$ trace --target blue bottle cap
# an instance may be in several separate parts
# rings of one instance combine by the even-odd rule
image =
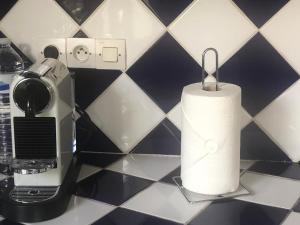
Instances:
[[[0,81],[0,91],[10,90],[9,89],[9,84],[7,83],[3,83],[5,82]]]

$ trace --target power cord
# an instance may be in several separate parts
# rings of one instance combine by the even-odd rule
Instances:
[[[86,136],[83,141],[82,140],[80,145],[78,145],[78,141],[76,145],[80,147],[78,148],[77,146],[77,150],[78,154],[81,150],[81,147],[87,146],[87,145],[90,140],[92,136],[94,131],[98,129],[91,119],[87,112],[81,108],[77,103],[75,106],[76,111],[80,116],[80,118],[86,123],[84,123],[86,126],[79,125],[77,122],[76,127],[76,129],[80,129],[82,134],[86,134]]]

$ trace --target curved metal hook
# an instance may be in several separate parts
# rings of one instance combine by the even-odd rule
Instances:
[[[207,52],[209,51],[213,51],[215,53],[216,67],[215,77],[216,79],[216,90],[219,90],[219,84],[218,86],[219,80],[219,74],[218,57],[218,51],[214,48],[208,48],[203,52],[202,57],[202,86],[204,90],[209,90],[205,87],[205,57]]]

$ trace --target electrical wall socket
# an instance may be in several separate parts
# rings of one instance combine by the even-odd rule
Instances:
[[[74,68],[93,68],[111,70],[120,70],[124,71],[126,68],[126,44],[125,40],[121,39],[102,39],[80,38],[59,38],[55,39],[36,39],[36,45],[32,47],[31,51],[33,60],[37,61],[46,58],[54,58],[59,60],[63,63],[69,67]]]
[[[67,41],[67,63],[68,67],[77,68],[94,68],[96,67],[95,62],[95,39],[85,38],[68,38]]]
[[[124,39],[97,39],[96,42],[96,68],[99,69],[118,70],[122,70],[123,72],[126,68],[126,43]]]
[[[57,59],[66,65],[67,65],[66,48],[66,39],[64,38],[58,38],[56,39],[38,39],[35,41],[36,45],[35,44],[33,51],[31,51],[35,53],[33,57],[35,61],[41,61],[45,58],[53,58]]]

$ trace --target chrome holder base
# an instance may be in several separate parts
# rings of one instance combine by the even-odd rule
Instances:
[[[235,192],[233,192],[220,195],[206,195],[197,193],[190,191],[183,187],[181,178],[180,176],[176,176],[172,178],[175,183],[181,192],[188,202],[192,204],[197,203],[208,201],[219,200],[227,199],[251,194],[251,192],[245,188],[241,183],[238,188]]]

